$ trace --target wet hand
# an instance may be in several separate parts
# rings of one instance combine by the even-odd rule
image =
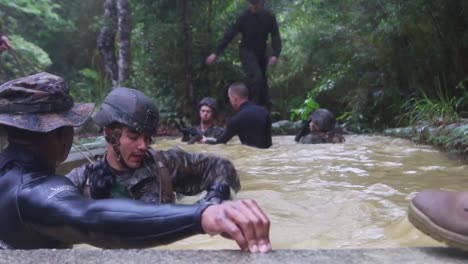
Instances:
[[[270,221],[263,211],[254,200],[240,200],[232,202],[225,202],[219,205],[213,205],[208,207],[202,214],[202,228],[207,234],[214,235],[221,234],[223,237],[234,240],[242,250],[249,251],[253,253],[260,252],[267,252],[271,251],[272,247],[269,239]]]
[[[214,63],[215,61],[216,63],[217,58],[216,54],[213,53],[211,54],[206,58],[205,63],[208,65],[210,65]]]

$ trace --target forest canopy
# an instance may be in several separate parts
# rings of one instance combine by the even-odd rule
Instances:
[[[283,42],[283,50],[278,64],[268,70],[269,85],[274,107],[274,115],[276,119],[303,118],[316,107],[325,107],[332,111],[355,132],[373,131],[420,122],[452,122],[468,116],[468,1],[458,0],[352,0],[266,0],[266,8],[276,14]],[[193,118],[196,102],[207,95],[216,98],[227,112],[226,88],[230,83],[244,79],[238,55],[238,36],[214,66],[205,65],[204,60],[215,48],[227,27],[247,5],[247,0],[81,0],[0,0],[0,27],[11,39],[13,49],[0,55],[0,82],[39,71],[47,71],[64,77],[71,84],[74,97],[78,100],[100,103],[105,95],[116,83],[141,90],[153,98],[161,111]],[[111,78],[105,66],[108,59],[100,53],[98,41],[104,27],[115,31],[107,44],[115,46],[115,54],[120,79]],[[108,10],[115,10],[115,20],[110,19]]]

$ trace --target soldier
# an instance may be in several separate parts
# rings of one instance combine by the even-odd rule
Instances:
[[[280,33],[278,27],[276,17],[269,11],[264,8],[264,0],[248,0],[249,4],[249,8],[240,14],[232,25],[226,31],[223,38],[214,53],[210,54],[205,61],[208,65],[215,63],[217,59],[238,33],[242,34],[242,39],[239,45],[239,50],[240,58],[244,72],[246,76],[246,82],[249,89],[249,99],[259,105],[265,107],[270,111],[271,105],[268,89],[267,75],[266,74],[267,67],[276,64],[282,48]],[[272,55],[267,58],[266,52],[267,42],[269,35],[271,36]]]
[[[212,139],[217,139],[224,131],[224,129],[215,125],[215,120],[218,110],[218,105],[215,99],[208,97],[206,97],[199,102],[198,107],[199,116],[200,122],[199,126],[195,127],[187,128],[183,128],[180,130],[184,133],[182,141],[187,142],[191,144],[198,142],[204,137]]]
[[[124,197],[154,203],[175,203],[174,193],[186,195],[194,195],[206,190],[208,195],[202,199],[219,203],[231,198],[231,189],[237,192],[240,188],[239,178],[233,165],[230,161],[219,157],[202,154],[190,154],[179,148],[173,148],[167,151],[158,151],[148,148],[152,137],[156,131],[158,123],[158,110],[150,98],[139,91],[129,88],[120,87],[112,90],[107,96],[94,118],[95,123],[104,128],[104,132],[107,143],[107,149],[104,157],[100,160],[90,164],[86,164],[73,170],[67,176],[85,196],[96,199]]]
[[[310,144],[333,143],[341,143],[345,141],[344,137],[342,136],[341,132],[336,129],[336,125],[337,125],[335,116],[330,111],[326,109],[321,108],[314,111],[309,118],[308,127],[302,128],[300,133],[297,135],[295,140],[302,144]]]
[[[241,249],[253,252],[266,252],[272,250],[269,238],[269,219],[253,200],[243,200],[218,204],[207,202],[190,205],[177,205],[171,204],[157,205],[126,199],[111,199],[101,200],[85,199],[69,179],[55,173],[56,166],[66,158],[72,144],[74,133],[73,126],[79,126],[85,122],[93,111],[94,105],[74,103],[66,85],[62,78],[46,73],[37,74],[10,81],[0,86],[0,123],[7,132],[9,143],[7,149],[0,153],[0,248],[30,249],[47,248],[68,248],[74,244],[85,243],[104,248],[143,248],[166,244],[197,234],[223,234],[223,237],[235,240]],[[148,124],[154,124],[156,115],[152,112],[147,111]],[[141,155],[139,151],[127,165],[134,166]],[[122,149],[120,154],[125,158],[128,153]],[[128,100],[135,100],[129,96]]]
[[[271,129],[272,125],[269,112],[264,108],[259,106],[248,100],[249,91],[245,84],[240,82],[237,82],[230,85],[228,91],[228,96],[234,110],[237,111],[227,124],[224,132],[220,137],[215,140],[204,137],[200,142],[207,144],[225,144],[237,134],[242,144],[259,148],[267,148],[271,147],[272,143]]]

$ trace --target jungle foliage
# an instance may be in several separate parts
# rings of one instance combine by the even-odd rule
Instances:
[[[330,109],[354,131],[371,131],[423,121],[449,123],[455,118],[467,118],[468,109],[468,1],[458,0],[267,0],[266,6],[277,15],[283,42],[283,49],[279,64],[268,70],[270,89],[277,118],[288,119],[293,114],[294,119],[306,119],[308,112],[319,106]],[[140,89],[154,98],[162,111],[181,113],[189,117],[197,100],[207,96],[216,97],[227,112],[226,88],[231,82],[243,79],[237,48],[237,37],[215,65],[206,66],[203,61],[215,48],[225,29],[246,6],[246,0],[130,0],[132,28],[132,61],[130,78],[125,85]],[[63,76],[72,84],[74,96],[79,100],[100,102],[110,86],[97,51],[96,39],[103,20],[103,0],[15,0],[0,0],[0,21],[4,30],[11,36],[13,46],[18,56],[6,51],[0,55],[0,82],[42,69]],[[428,109],[434,110],[436,105],[440,111],[452,111],[444,116],[429,113]]]

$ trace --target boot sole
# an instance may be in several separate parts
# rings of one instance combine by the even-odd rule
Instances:
[[[418,229],[422,232],[438,241],[446,244],[453,247],[468,251],[468,236],[461,235],[441,227],[433,222],[424,214],[411,202],[409,207],[408,214],[408,218],[411,223]]]

